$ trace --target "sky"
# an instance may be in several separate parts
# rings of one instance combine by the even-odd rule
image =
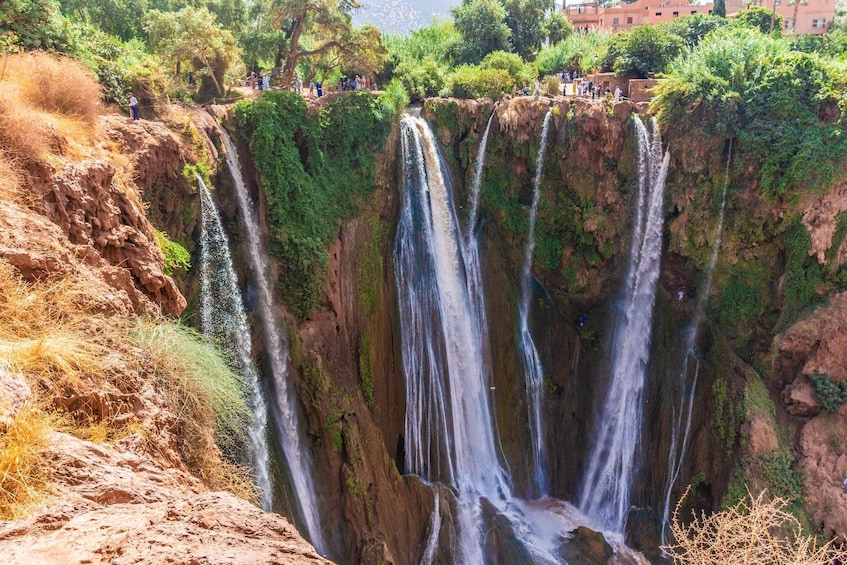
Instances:
[[[430,23],[435,15],[448,18],[450,8],[461,3],[461,0],[360,0],[363,6],[360,10],[354,12],[353,19],[354,25],[360,26],[366,23],[371,23],[377,26],[382,32],[405,33],[424,26]],[[557,0],[555,5],[560,6],[562,1]]]

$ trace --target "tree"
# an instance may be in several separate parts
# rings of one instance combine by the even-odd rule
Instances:
[[[668,31],[682,38],[688,46],[695,46],[710,32],[720,28],[725,27],[731,24],[730,20],[719,16],[702,14],[695,14],[680,17],[661,25],[665,27]]]
[[[453,57],[459,62],[475,64],[479,62],[489,53],[496,51],[510,51],[509,40],[512,32],[505,22],[505,10],[502,4],[495,0],[465,0],[463,4],[451,10],[456,28],[459,32],[461,40]]]
[[[714,0],[714,6],[712,14],[716,16],[722,17],[726,17],[726,5],[725,0]]]
[[[217,74],[222,77],[234,57],[240,52],[231,33],[217,24],[215,15],[205,8],[194,8],[186,7],[179,11],[167,13],[154,10],[148,13],[144,28],[148,34],[150,46],[154,52],[173,64],[176,73],[180,75],[182,62],[199,62],[200,66],[209,76],[219,96],[224,96]]]
[[[639,78],[646,78],[649,74],[664,71],[672,60],[682,51],[684,43],[680,37],[672,34],[661,26],[644,25],[634,28],[625,35],[619,34],[621,38],[615,38],[614,47],[610,46],[610,54],[617,49],[619,53],[614,63],[614,71],[620,76],[633,76]]]
[[[511,31],[510,41],[514,51],[525,59],[529,59],[538,51],[545,36],[543,27],[546,13],[555,8],[553,0],[502,0],[506,11],[505,22]]]
[[[574,31],[573,24],[566,18],[562,12],[554,10],[543,23],[543,31],[550,45],[556,45],[571,35]]]
[[[61,15],[58,3],[54,0],[3,0],[0,4],[0,35],[6,36],[23,49],[44,49],[68,52],[72,50],[72,41],[69,22]]]
[[[283,31],[275,58],[275,67],[282,67],[282,85],[290,84],[294,76],[299,60],[304,57],[321,56],[333,49],[343,47],[343,42],[353,30],[349,11],[360,6],[356,0],[272,0],[271,14],[276,28]],[[301,41],[307,33],[312,33],[316,40],[313,49],[304,49],[301,45]]]
[[[321,81],[325,80],[326,76],[336,69],[341,68],[350,75],[372,76],[382,69],[387,52],[382,40],[381,32],[373,25],[368,24],[359,29],[352,28],[347,32],[338,37],[337,45],[330,49],[319,54],[306,57],[308,61],[308,71],[304,79],[307,84],[319,73]]]
[[[108,34],[114,35],[125,41],[140,35],[142,28],[142,17],[146,9],[146,3],[142,0],[141,6],[131,5],[125,0],[60,0],[62,10],[68,17],[77,19],[83,22],[92,23]]]
[[[784,25],[783,17],[772,10],[758,6],[754,6],[739,12],[734,19],[736,25],[760,30],[763,34],[769,34],[775,31],[779,32],[783,29]]]
[[[767,499],[765,491],[754,497],[748,490],[748,496],[730,509],[707,516],[703,514],[688,525],[682,524],[679,517],[680,505],[678,504],[672,519],[671,528],[676,543],[662,548],[671,555],[675,563],[697,565],[708,563],[763,563],[805,565],[824,565],[832,563],[843,563],[847,558],[847,551],[835,547],[831,542],[819,548],[815,537],[802,535],[801,523],[786,509],[790,503],[783,498]]]

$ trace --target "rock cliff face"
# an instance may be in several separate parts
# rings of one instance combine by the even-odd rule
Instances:
[[[173,281],[163,273],[164,258],[156,243],[151,225],[144,213],[138,190],[164,176],[177,174],[183,163],[180,143],[168,129],[161,125],[148,122],[133,122],[120,118],[106,117],[100,125],[103,136],[121,145],[117,153],[102,149],[89,158],[79,160],[63,158],[31,166],[24,187],[29,196],[25,206],[10,202],[0,202],[0,257],[7,258],[26,278],[44,278],[49,276],[72,277],[91,289],[90,300],[102,303],[103,310],[143,314],[180,314],[187,304]],[[132,183],[133,171],[137,171],[139,185]],[[126,162],[119,171],[114,159]]]
[[[105,422],[104,429],[121,430],[107,443],[94,443],[57,431],[45,439],[44,465],[49,473],[50,492],[29,510],[29,517],[0,525],[0,560],[8,564],[137,563],[327,563],[282,516],[263,512],[253,505],[228,493],[212,492],[188,470],[177,440],[179,420],[170,407],[146,351],[111,342],[96,375],[57,383],[61,373],[20,376],[0,362],[0,437],[4,436],[28,405],[48,403],[75,422]],[[142,315],[156,318],[182,313],[187,303],[173,279],[163,273],[164,260],[142,202],[142,195],[165,222],[157,224],[163,229],[194,231],[193,209],[176,205],[192,201],[180,171],[191,156],[183,140],[162,124],[107,116],[98,125],[100,140],[81,155],[57,155],[30,165],[21,192],[28,196],[0,202],[0,260],[9,263],[24,280],[67,287],[79,320],[92,316],[83,326],[89,336],[99,336],[102,325],[128,329],[127,320]],[[205,456],[221,462],[210,428],[197,440]],[[15,350],[15,342],[2,341],[2,354]],[[4,308],[9,296],[0,295]]]
[[[817,372],[844,381],[847,300],[832,278],[845,258],[844,185],[793,201],[767,201],[758,193],[757,166],[726,139],[704,139],[671,129],[664,136],[672,154],[665,199],[665,239],[648,373],[639,478],[634,490],[636,531],[629,532],[629,542],[651,554],[657,546],[674,420],[690,387],[682,378],[688,336],[701,298],[705,314],[699,328],[693,408],[689,448],[670,500],[676,501],[690,483],[694,509],[717,509],[734,484],[773,489],[777,482],[768,458],[785,450],[807,477],[803,505],[814,527],[841,536],[847,527],[847,498],[838,494],[847,466],[846,412],[826,413],[818,403],[807,376]],[[536,234],[532,327],[545,371],[544,415],[554,497],[574,501],[590,444],[592,421],[605,392],[613,310],[627,260],[638,165],[630,117],[644,106],[522,97],[498,101],[428,100],[424,109],[447,156],[459,202],[466,199],[477,148],[490,115],[494,114],[481,195],[481,247],[494,371],[495,409],[502,446],[518,495],[530,492],[527,411],[522,359],[515,342],[521,263],[542,120],[553,108]],[[292,371],[311,437],[324,531],[330,532],[331,557],[349,563],[418,563],[423,553],[435,497],[429,486],[403,474],[405,399],[392,254],[397,207],[397,143],[394,135],[378,170],[377,194],[355,219],[344,221],[330,250],[325,303],[299,324],[279,307],[290,328]],[[115,469],[75,494],[69,511],[51,508],[29,522],[0,532],[0,544],[28,560],[27,534],[44,538],[31,551],[57,551],[62,539],[71,540],[93,560],[134,555],[148,544],[179,549],[175,538],[203,539],[216,531],[225,541],[207,546],[209,562],[234,562],[224,545],[230,541],[257,562],[320,557],[287,545],[289,526],[225,496],[206,493],[174,455],[147,467],[145,447],[129,442],[111,450],[58,436],[56,458]],[[0,252],[30,278],[59,274],[86,281],[101,312],[180,312],[186,305],[170,278],[164,276],[149,225],[115,165],[91,157],[71,167],[42,166],[34,203],[0,203]],[[165,127],[111,118],[103,124],[108,136],[135,165],[137,184],[157,225],[182,242],[196,238],[197,201],[180,175],[186,153]],[[231,236],[236,260],[241,254],[240,222],[227,173],[217,174],[215,197]],[[111,535],[87,541],[81,532],[108,522],[107,511],[119,518],[138,513],[126,526],[141,537],[114,550]],[[799,271],[822,273],[810,286],[812,296],[831,295],[828,304],[813,311],[789,305]],[[729,187],[723,241],[709,296],[701,296],[716,235],[716,214],[725,182]],[[241,147],[243,170],[263,214],[268,209],[246,148]],[[799,225],[809,244],[793,257],[787,234]],[[202,117],[206,149],[215,156],[215,122]],[[197,292],[191,275],[179,282],[191,303]],[[219,510],[233,518],[216,525],[206,517]],[[685,302],[677,302],[676,289],[697,287]],[[122,478],[129,468],[142,477],[131,484]],[[176,524],[161,525],[160,517],[176,516]]]

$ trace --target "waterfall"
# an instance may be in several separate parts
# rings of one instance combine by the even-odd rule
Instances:
[[[407,392],[405,429],[406,469],[429,481],[447,483],[457,498],[458,543],[450,562],[474,564],[485,562],[483,533],[495,528],[483,511],[483,499],[490,504],[489,508],[506,521],[515,540],[538,562],[556,562],[555,551],[561,541],[561,532],[575,526],[574,512],[564,504],[555,504],[553,509],[526,504],[512,496],[509,476],[498,457],[499,450],[489,398],[490,364],[487,357],[488,334],[484,311],[481,280],[475,238],[463,237],[455,208],[449,175],[429,126],[421,118],[406,116],[401,121],[401,142],[404,165],[402,208],[395,240],[394,256],[400,318],[402,360]],[[435,555],[437,539],[428,538],[426,556]]]
[[[489,400],[487,368],[483,353],[484,336],[478,323],[482,310],[468,291],[465,251],[450,187],[432,134],[426,122],[419,118],[408,116],[401,121],[401,137],[404,161],[404,201],[395,244],[396,279],[399,291],[404,374],[407,379],[407,413],[405,426],[407,441],[407,468],[429,480],[438,480],[454,485],[458,491],[461,553],[466,563],[482,562],[478,501],[479,496],[500,497],[509,490],[508,479],[498,460]],[[481,281],[475,281],[477,288],[481,288]]]
[[[259,222],[242,176],[236,148],[223,127],[220,134],[226,151],[226,162],[235,186],[239,209],[243,217],[247,248],[247,258],[258,289],[258,315],[263,328],[265,346],[273,382],[274,397],[272,407],[274,412],[276,429],[292,482],[296,507],[305,530],[304,534],[321,554],[326,554],[327,548],[321,532],[318,512],[317,495],[311,472],[311,459],[297,412],[296,398],[288,373],[289,352],[287,338],[277,319],[273,294],[269,260],[265,249]]]
[[[228,240],[217,209],[203,180],[198,175],[201,209],[200,268],[201,286],[200,303],[201,330],[203,334],[213,337],[227,352],[247,388],[252,418],[248,429],[249,449],[262,509],[266,511],[272,510],[273,500],[273,487],[270,470],[270,459],[267,441],[267,419],[268,407],[262,391],[258,370],[251,356],[251,338],[247,319],[231,257]]]
[[[628,272],[626,277],[621,307],[616,320],[612,348],[612,369],[602,410],[596,423],[589,462],[582,482],[579,508],[601,527],[614,532],[623,532],[630,503],[630,491],[636,465],[636,455],[641,439],[644,387],[648,363],[656,285],[660,269],[663,219],[662,207],[664,187],[669,161],[669,152],[663,154],[661,137],[654,119],[652,136],[638,116],[634,115],[639,157],[639,189]]]
[[[519,306],[520,341],[519,345],[523,354],[526,383],[526,389],[530,432],[532,440],[532,451],[534,471],[534,484],[537,496],[544,496],[548,492],[547,459],[545,450],[541,408],[543,388],[543,367],[529,327],[530,305],[531,307],[532,258],[535,246],[534,233],[538,203],[540,195],[540,186],[550,121],[553,109],[551,105],[544,118],[539,149],[537,158],[532,200],[529,216],[528,237],[525,249],[521,281],[521,294]]]
[[[493,111],[487,123],[487,124],[480,142],[475,162],[475,168],[473,181],[470,194],[470,209],[468,222],[466,231],[468,240],[473,239],[473,234],[475,230],[478,216],[479,197],[483,170],[484,171],[486,150],[490,130],[495,114]]]
[[[699,372],[699,361],[695,355],[695,349],[698,339],[700,326],[705,315],[704,305],[710,293],[713,272],[716,265],[721,244],[732,151],[732,139],[729,139],[728,152],[714,245],[702,292],[697,298],[695,315],[692,329],[686,342],[686,350],[682,370],[678,378],[682,386],[679,413],[675,405],[672,421],[672,435],[668,458],[668,475],[665,487],[661,536],[661,544],[666,545],[666,531],[670,517],[670,500],[673,488],[680,473],[689,442],[692,410]],[[688,366],[692,358],[696,363],[690,387],[687,383]],[[684,429],[682,426],[683,418],[685,422]]]

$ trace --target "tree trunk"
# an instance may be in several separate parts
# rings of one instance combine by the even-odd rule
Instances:
[[[288,46],[288,52],[282,72],[281,83],[282,88],[287,88],[291,83],[295,73],[298,60],[300,56],[299,47],[299,40],[301,36],[306,19],[306,12],[303,12],[297,19],[294,24],[293,31]]]
[[[209,62],[204,59],[202,61],[208,70],[211,78],[217,90],[218,96],[223,97],[224,94],[220,85],[215,75],[214,70]]]
[[[798,5],[799,7],[800,0],[794,0],[794,8],[792,26],[792,35],[797,35],[796,27],[797,25]]]

